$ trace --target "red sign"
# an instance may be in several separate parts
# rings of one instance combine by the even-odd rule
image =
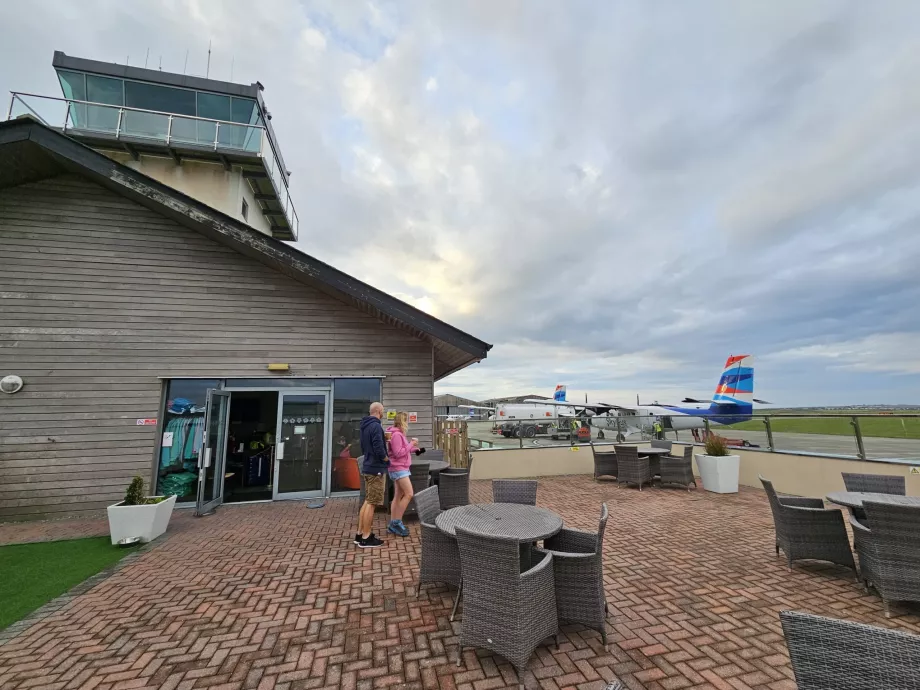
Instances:
[[[157,418],[148,418],[146,419],[137,419],[136,426],[157,426]]]

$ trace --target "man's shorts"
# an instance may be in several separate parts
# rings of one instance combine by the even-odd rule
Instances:
[[[381,474],[365,474],[364,477],[366,489],[365,502],[374,506],[381,506],[384,502],[385,475]]]

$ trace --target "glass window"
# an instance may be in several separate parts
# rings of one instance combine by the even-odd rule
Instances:
[[[246,124],[257,124],[259,118],[257,104],[255,100],[234,97],[232,100],[232,116],[224,119],[233,120],[231,121]]]
[[[184,115],[196,116],[196,92],[191,90],[174,88],[139,82],[125,81],[125,105],[130,107]]]
[[[231,101],[231,97],[207,93],[197,92],[197,113],[199,117],[225,121],[231,121],[232,117]]]
[[[362,419],[368,415],[370,403],[380,400],[381,388],[380,379],[335,379],[333,398],[333,416],[332,445],[333,467],[331,487],[332,492],[359,490],[356,459],[363,454],[360,442],[360,424]]]
[[[157,495],[178,495],[178,501],[192,501],[196,500],[198,455],[201,448],[208,389],[219,388],[219,380],[177,380],[167,381],[167,397],[163,428],[164,435],[158,464],[157,481]]]
[[[86,82],[87,100],[94,102],[119,106],[124,105],[123,80],[93,75],[86,75]]]
[[[86,92],[87,100],[91,102],[119,106],[123,105],[123,80],[92,75],[86,75]],[[102,106],[87,106],[85,114],[85,127],[93,130],[115,134],[118,128],[118,108]]]
[[[58,74],[64,96],[66,99],[86,100],[86,90],[85,75],[81,73],[63,71],[59,71]]]

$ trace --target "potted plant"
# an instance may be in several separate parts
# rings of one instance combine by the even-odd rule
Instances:
[[[126,538],[136,537],[146,543],[158,537],[166,531],[177,497],[176,495],[150,497],[145,495],[142,476],[135,476],[128,488],[124,500],[107,508],[111,540],[113,545]]]
[[[695,455],[703,486],[705,490],[717,493],[737,493],[739,482],[740,456],[730,454],[726,441],[722,437],[712,434],[707,437],[704,447],[704,453]]]

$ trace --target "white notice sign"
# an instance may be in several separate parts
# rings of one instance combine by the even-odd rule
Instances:
[[[173,432],[165,432],[163,435],[162,447],[167,448],[171,448],[173,444],[173,436],[174,436]]]

